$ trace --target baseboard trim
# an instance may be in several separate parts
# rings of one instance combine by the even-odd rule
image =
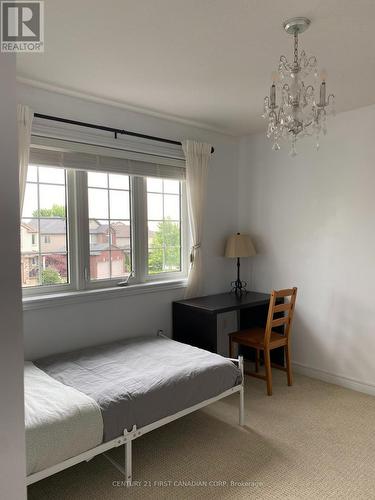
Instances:
[[[333,374],[324,370],[313,368],[303,364],[296,362],[292,364],[295,372],[333,384],[335,384],[347,388],[360,392],[375,396],[375,385],[366,383],[350,378]]]

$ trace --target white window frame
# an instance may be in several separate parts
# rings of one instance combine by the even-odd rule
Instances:
[[[90,251],[89,228],[88,199],[88,193],[87,172],[77,170],[76,174],[79,180],[79,192],[77,189],[77,203],[81,217],[80,228],[81,241],[79,245],[81,249],[81,269],[83,269],[83,274],[79,289],[92,290],[109,288],[118,286],[125,278],[116,277],[109,279],[105,279],[91,280],[90,273]],[[130,213],[131,235],[131,248],[132,270],[134,270],[134,254],[135,252],[133,230],[134,221],[133,200],[133,177],[129,176],[130,186]],[[128,286],[137,282],[137,280],[130,278]]]
[[[67,233],[68,231],[67,240],[68,268],[68,283],[64,284],[48,285],[39,285],[31,287],[23,287],[22,292],[24,297],[44,295],[48,294],[68,292],[76,290],[77,263],[74,257],[76,247],[75,224],[75,219],[76,215],[74,197],[74,172],[66,169],[66,193]]]
[[[189,233],[189,229],[187,213],[186,184],[185,182],[180,182],[180,213],[181,255],[181,271],[171,272],[163,272],[155,274],[148,274],[148,253],[147,230],[147,209],[146,212],[146,219],[145,223],[146,233],[146,243],[144,260],[145,264],[144,271],[144,282],[148,282],[164,280],[175,280],[181,278],[181,275],[187,277],[188,269],[188,263]],[[147,193],[146,180],[144,177],[144,196],[147,203]]]
[[[69,269],[69,283],[61,285],[42,285],[23,289],[24,298],[76,292],[90,292],[116,288],[130,290],[133,285],[146,285],[186,280],[188,272],[189,260],[189,231],[187,213],[186,190],[185,181],[180,179],[180,197],[181,209],[180,213],[181,223],[180,227],[181,235],[181,271],[148,275],[147,199],[146,177],[130,176],[130,203],[132,258],[132,268],[135,275],[129,279],[128,287],[120,287],[121,278],[106,279],[91,281],[90,275],[89,226],[87,173],[82,171],[66,169],[67,208]]]

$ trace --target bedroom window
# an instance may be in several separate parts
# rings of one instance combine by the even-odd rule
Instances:
[[[184,172],[183,166],[174,166],[175,160],[161,159],[161,164],[152,163],[145,154],[141,160],[121,157],[122,152],[97,146],[47,139],[46,145],[31,145],[30,159],[21,225],[21,262],[22,284],[25,296],[64,291],[100,289],[158,281],[181,279],[187,276],[188,248]]]
[[[153,275],[163,273],[177,272],[181,271],[181,187],[179,181],[174,180],[151,178],[147,178],[147,216],[148,238],[148,274]]]
[[[130,178],[126,175],[92,172],[87,172],[88,199],[89,231],[90,253],[90,278],[94,281],[98,280],[120,278],[130,274],[132,270],[131,218],[130,201]]]
[[[29,166],[28,172],[23,210],[20,228],[21,232],[21,279],[23,288],[51,288],[55,289],[61,286],[66,285],[70,282],[69,226],[67,215],[67,175],[65,169],[48,167]]]

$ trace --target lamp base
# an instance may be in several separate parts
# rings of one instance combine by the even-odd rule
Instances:
[[[244,295],[248,293],[247,288],[246,290],[247,282],[245,281],[238,280],[231,282],[231,289],[230,293],[234,293],[239,296]]]
[[[237,261],[237,278],[235,281],[231,282],[231,292],[229,293],[234,293],[239,296],[247,293],[246,286],[247,286],[247,282],[240,279],[240,259],[238,256]]]

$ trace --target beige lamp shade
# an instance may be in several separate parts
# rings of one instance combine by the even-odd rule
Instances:
[[[253,244],[251,240],[249,235],[237,233],[237,234],[232,235],[227,239],[225,253],[225,257],[235,258],[256,256],[256,252]]]

